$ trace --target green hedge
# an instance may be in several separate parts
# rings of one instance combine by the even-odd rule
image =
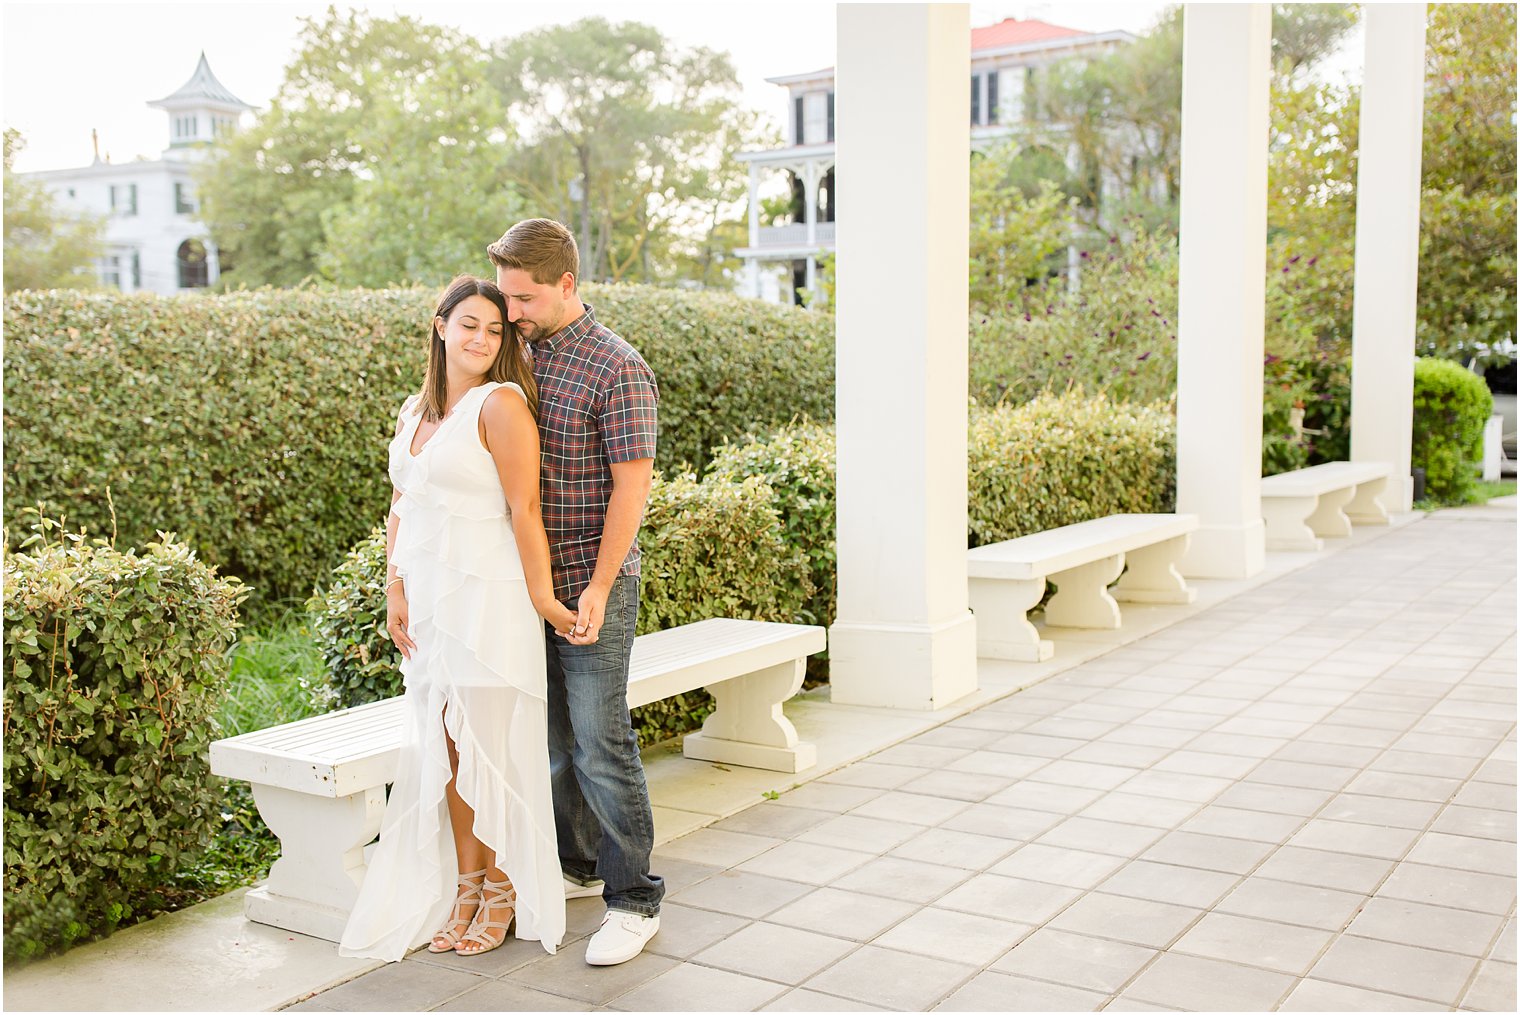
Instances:
[[[5,958],[29,957],[108,932],[122,922],[164,905],[158,890],[204,844],[217,821],[219,791],[210,778],[206,750],[216,734],[215,715],[224,695],[237,606],[245,591],[236,580],[219,577],[172,537],[126,553],[42,526],[51,540],[7,556],[4,566],[5,674],[4,688]]]
[[[771,490],[760,477],[736,481],[711,476],[699,483],[691,474],[654,481],[639,538],[643,552],[639,633],[646,633],[717,616],[796,621],[811,592],[806,559],[785,537]],[[327,590],[310,601],[316,635],[328,668],[328,684],[317,693],[322,707],[345,707],[400,694],[399,656],[384,632],[384,531],[378,528],[350,552]],[[634,711],[635,725],[643,742],[654,742],[698,725],[710,709],[710,697],[700,690],[650,704]]]
[[[1457,363],[1445,359],[1421,358],[1416,361],[1414,379],[1412,465],[1425,469],[1427,499],[1445,503],[1464,503],[1481,470],[1483,429],[1493,410],[1492,395],[1483,379]]]
[[[143,542],[170,528],[205,558],[254,587],[250,608],[256,621],[276,600],[303,599],[385,511],[389,495],[384,456],[398,405],[420,383],[424,351],[423,329],[436,294],[419,290],[351,291],[263,290],[191,297],[22,291],[5,295],[4,450],[7,505],[38,505],[98,534],[117,530],[125,543]],[[783,423],[799,410],[824,418],[832,413],[833,364],[832,317],[721,294],[626,286],[586,287],[600,318],[639,347],[658,375],[662,393],[659,466],[704,465],[709,447],[725,438]]]

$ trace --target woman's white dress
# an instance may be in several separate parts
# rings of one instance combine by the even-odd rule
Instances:
[[[547,748],[544,626],[531,603],[496,465],[477,435],[479,414],[488,394],[504,384],[491,382],[468,391],[415,457],[410,450],[421,418],[410,398],[401,411],[399,430],[389,447],[389,474],[400,496],[393,509],[400,519],[391,559],[404,581],[414,653],[403,662],[405,727],[397,778],[391,790],[378,843],[340,943],[340,955],[397,960],[442,929],[456,894],[457,864],[444,794],[451,773],[445,727],[459,751],[457,791],[474,808],[474,834],[494,852],[496,865],[509,876],[517,892],[516,938],[538,940],[552,954],[563,936],[565,925],[563,885],[554,829]]]

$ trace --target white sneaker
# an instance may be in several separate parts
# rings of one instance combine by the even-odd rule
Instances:
[[[600,879],[594,879],[588,883],[582,884],[565,877],[563,877],[565,897],[567,899],[599,897],[603,894],[604,882]]]
[[[659,916],[646,916],[624,911],[609,910],[605,915],[600,928],[589,940],[586,956],[587,964],[603,966],[620,964],[637,956],[643,949],[647,941],[657,933],[659,926]]]

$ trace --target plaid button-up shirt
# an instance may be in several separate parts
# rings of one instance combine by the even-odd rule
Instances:
[[[583,591],[594,573],[613,484],[610,464],[654,457],[656,448],[658,389],[653,372],[632,346],[595,320],[590,304],[580,317],[548,338],[533,344],[535,378],[539,389],[539,427],[541,442],[541,512],[548,537],[556,598],[567,600]],[[636,538],[618,574],[639,575],[640,552]]]

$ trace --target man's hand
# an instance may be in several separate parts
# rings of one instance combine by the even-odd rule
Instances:
[[[592,644],[596,642],[605,617],[605,611],[609,590],[592,583],[581,594],[578,601],[576,621],[568,639],[573,644]]]

